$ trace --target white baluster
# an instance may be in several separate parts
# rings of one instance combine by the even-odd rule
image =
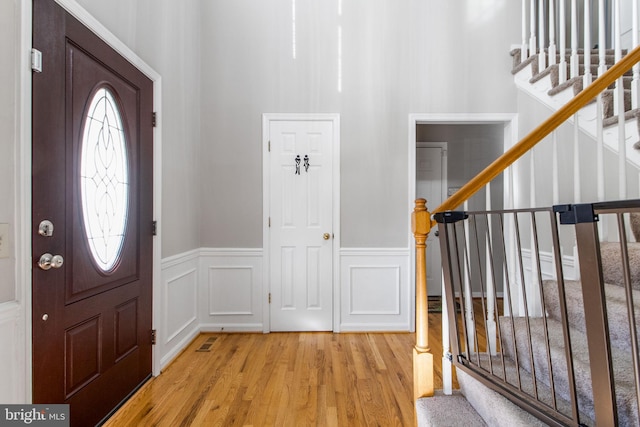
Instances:
[[[579,119],[579,115],[576,113],[573,117],[574,121],[573,134],[573,167],[574,203],[581,203],[581,180],[580,147],[579,138],[580,132]]]
[[[549,56],[549,66],[557,64],[556,56],[557,52],[556,43],[556,34],[555,11],[555,0],[549,0]]]
[[[591,14],[590,7],[591,1],[587,0],[584,3],[584,64],[583,87],[587,88],[586,87],[591,84],[592,80],[593,80],[591,70]]]
[[[637,63],[633,65],[633,75],[631,87],[632,105],[632,109],[638,108],[640,101],[640,64]],[[639,27],[638,18],[638,0],[632,0],[632,40],[633,48],[637,47],[639,43],[638,36]]]
[[[535,316],[539,314],[541,310],[541,299],[536,285],[538,278],[537,253],[534,244],[534,234],[533,227],[531,224],[530,231],[530,261],[531,273],[529,283],[525,287],[527,295],[527,307],[531,316]],[[535,147],[530,150],[530,205],[533,209],[537,206],[536,187]],[[525,278],[525,285],[526,283],[526,276]]]
[[[559,72],[559,84],[564,83],[567,79],[567,73],[566,50],[566,22],[565,5],[565,1],[561,0],[559,6],[559,29],[560,33],[559,38],[559,49],[560,53]]]
[[[614,0],[613,10],[614,30],[614,47],[615,61],[616,63],[622,58],[621,43],[621,31],[620,0]],[[619,99],[621,94],[624,101],[624,94],[620,83],[622,79],[618,79],[616,83],[616,89],[614,92],[614,115],[619,115],[624,108],[620,109]]]
[[[597,192],[597,197],[598,201],[604,201],[605,197],[605,184],[604,161],[604,140],[603,123],[604,117],[602,95],[598,94],[596,101],[596,106],[597,110],[596,115],[597,135],[596,142],[596,154]]]
[[[599,10],[598,15],[598,40],[599,61],[598,76],[601,76],[607,70],[606,59],[606,30],[605,7],[605,0],[599,0],[598,6]]]
[[[618,117],[618,165],[619,187],[619,198],[624,200],[627,196],[626,169],[626,143],[625,120],[624,95],[623,77],[619,77],[616,82],[614,112]],[[621,48],[621,13],[620,0],[614,0],[615,38],[615,54],[616,62],[620,60],[622,55]]]
[[[470,263],[465,259],[465,264],[463,269],[466,273],[464,278],[465,296],[464,300],[465,308],[467,340],[467,350],[471,355],[475,350],[475,328],[473,308],[473,298],[470,277],[471,271],[469,271]],[[465,220],[464,225],[466,242],[465,242],[467,250],[466,252],[466,256],[472,256],[469,252],[471,247],[470,243],[469,224],[469,220]],[[465,201],[463,207],[464,211],[468,211],[468,201]]]
[[[555,205],[559,204],[559,183],[558,170],[559,172],[558,163],[558,151],[557,132],[553,130],[552,137],[552,170],[553,192],[553,204]]]
[[[536,0],[530,0],[530,30],[529,47],[530,55],[534,55],[536,51],[537,44],[536,37],[536,23],[535,18]]]
[[[545,24],[544,1],[542,0],[538,2],[538,21],[539,29],[538,33],[539,39],[539,71],[543,70],[547,67],[546,63],[545,42],[546,44],[545,33]]]
[[[576,0],[571,0],[571,47],[570,70],[570,78],[577,77],[579,74],[579,68],[578,45],[578,30],[577,9]]]
[[[527,38],[527,32],[528,34],[527,27],[526,4],[527,0],[522,0],[522,33],[521,56],[521,61],[523,61],[529,57],[529,52]],[[605,0],[600,0],[603,1]]]
[[[445,288],[444,277],[442,277],[442,295],[441,299],[442,309],[442,346],[443,350],[442,365],[443,391],[445,395],[452,395],[452,363],[447,356],[450,352],[449,325],[448,320],[449,320],[447,303]]]
[[[491,254],[490,240],[489,238],[485,239],[486,245],[485,261],[487,292],[486,296],[487,302],[487,315],[487,329],[486,333],[489,343],[489,351],[491,355],[497,354],[497,348],[496,341],[497,337],[496,332],[495,309],[495,278],[493,274],[490,252]],[[487,212],[492,211],[491,194],[491,183],[489,182],[486,186],[486,198],[485,203]],[[488,228],[487,235],[493,237],[492,230],[491,216],[487,217]]]

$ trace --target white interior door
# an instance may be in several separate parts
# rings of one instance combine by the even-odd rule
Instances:
[[[446,158],[444,155],[445,149],[442,147],[417,147],[416,152],[416,198],[423,198],[427,200],[427,206],[430,211],[436,208],[442,203],[446,185],[446,178],[444,174],[445,169],[444,162]],[[426,253],[428,296],[437,296],[441,295],[441,273],[442,269],[440,248],[438,239],[434,229],[428,236]]]
[[[333,177],[333,121],[287,121],[273,120],[269,124],[270,158],[269,242],[270,294],[270,330],[275,331],[327,331],[333,329],[333,251],[332,247],[333,231],[332,181]]]

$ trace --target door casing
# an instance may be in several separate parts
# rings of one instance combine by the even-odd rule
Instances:
[[[442,170],[442,178],[440,182],[440,200],[443,201],[447,198],[447,142],[416,142],[416,150],[420,148],[435,148],[440,149],[441,154],[440,159]],[[429,289],[427,290],[429,296],[436,295],[441,295],[441,286],[428,282]],[[435,242],[437,244],[438,240],[434,235],[434,233],[430,233],[427,242],[427,255],[429,250],[435,250],[439,251],[439,247],[435,248],[431,247]],[[429,264],[429,258],[427,257],[427,278],[430,274],[432,268]],[[429,209],[430,209],[436,206],[427,199],[427,204]]]
[[[262,291],[263,299],[263,332],[270,333],[270,313],[269,298],[271,273],[269,268],[270,262],[270,255],[269,251],[270,245],[269,215],[270,209],[269,204],[271,188],[271,178],[270,163],[267,154],[269,150],[269,137],[270,121],[331,121],[333,125],[333,175],[332,192],[333,213],[332,211],[334,236],[332,240],[333,260],[333,332],[339,332],[340,318],[340,295],[339,288],[340,266],[339,261],[340,233],[340,114],[295,114],[265,113],[262,118],[263,154],[263,210],[263,287]]]
[[[20,143],[16,150],[17,155],[16,180],[17,185],[16,198],[16,235],[15,242],[16,264],[16,295],[21,308],[19,322],[21,345],[16,350],[16,357],[21,371],[19,381],[22,385],[20,392],[23,402],[32,403],[32,302],[31,215],[32,206],[31,199],[32,178],[31,153],[31,117],[32,99],[30,62],[31,36],[33,28],[31,0],[20,0],[20,42],[21,50],[19,76],[19,113],[17,139]],[[153,328],[158,330],[162,324],[162,317],[160,299],[161,295],[161,204],[162,184],[161,130],[162,104],[161,100],[162,86],[161,76],[95,18],[73,0],[54,0],[64,9],[95,33],[117,52],[129,61],[152,81],[154,94],[153,107],[160,119],[153,131],[154,145],[153,166],[154,170],[153,185],[153,215],[158,224],[157,234],[153,241]],[[160,353],[157,346],[153,346],[152,375],[157,376],[160,372]],[[157,335],[162,336],[159,330]]]
[[[408,127],[408,194],[407,213],[413,212],[415,205],[416,183],[416,125],[421,124],[445,124],[452,125],[475,124],[504,124],[504,152],[518,142],[518,114],[504,113],[467,113],[423,114],[409,114]],[[409,221],[408,228],[410,258],[409,263],[410,268],[409,275],[412,284],[409,288],[410,292],[410,317],[411,332],[415,332],[415,242]],[[504,204],[505,208],[513,207],[513,195],[508,184],[505,184]],[[427,206],[430,211],[434,210],[438,206]]]

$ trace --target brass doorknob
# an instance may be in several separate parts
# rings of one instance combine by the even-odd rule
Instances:
[[[329,240],[331,236],[330,233],[324,233],[323,235],[323,239],[325,240]]]

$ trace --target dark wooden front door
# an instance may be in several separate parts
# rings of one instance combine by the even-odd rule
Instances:
[[[33,74],[33,186],[32,190],[33,254],[33,399],[35,403],[70,403],[72,426],[90,426],[99,422],[151,375],[152,363],[151,341],[152,265],[152,157],[152,82],[131,64],[65,11],[52,0],[33,0],[33,46],[44,54],[42,72]]]

